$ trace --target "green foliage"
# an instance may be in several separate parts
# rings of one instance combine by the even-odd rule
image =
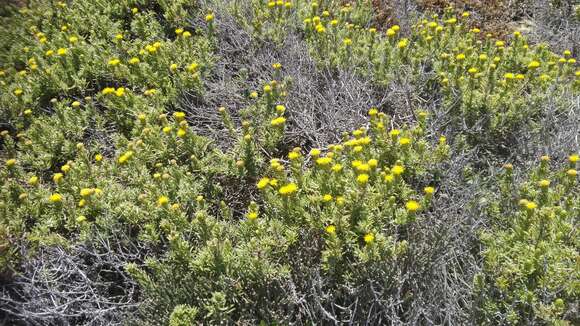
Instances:
[[[489,217],[493,224],[492,229],[481,234],[481,239],[486,248],[482,253],[484,259],[484,272],[476,276],[475,282],[476,292],[479,296],[481,313],[480,322],[484,324],[520,324],[573,322],[574,318],[573,306],[580,293],[577,261],[579,244],[576,229],[577,220],[580,215],[580,192],[576,172],[578,156],[573,155],[567,168],[555,170],[551,169],[549,156],[543,157],[539,167],[532,171],[526,181],[521,183],[514,180],[512,168],[509,164],[498,180],[500,191],[497,196],[490,198]]]

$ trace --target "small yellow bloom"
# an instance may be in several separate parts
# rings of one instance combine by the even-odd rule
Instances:
[[[537,204],[533,202],[529,201],[528,201],[525,206],[528,211],[532,211],[536,209],[537,208]]]
[[[98,162],[102,161],[103,157],[101,154],[96,154],[95,157],[95,161]]]
[[[16,159],[9,159],[7,160],[6,161],[6,167],[10,168],[16,165],[17,162]]]
[[[533,60],[535,61],[531,61],[528,65],[528,69],[536,69],[540,67],[540,62]]]
[[[67,49],[63,48],[59,48],[57,51],[57,55],[61,56],[65,56],[67,53]]]
[[[574,178],[577,176],[577,170],[573,169],[568,169],[566,173],[569,177]]]
[[[112,59],[108,61],[108,65],[112,66],[116,66],[120,64],[120,59],[115,58],[113,59]]]
[[[421,208],[420,204],[416,201],[412,200],[408,200],[410,201],[407,201],[406,206],[407,211],[413,213],[420,209]]]
[[[280,186],[279,193],[283,196],[289,196],[297,192],[298,190],[298,188],[296,184],[294,183],[290,183],[281,187]]]
[[[213,21],[215,17],[214,18],[214,14],[210,13],[205,16],[205,21],[209,23]]]
[[[252,221],[257,219],[258,217],[258,213],[252,211],[247,214],[247,218]]]
[[[62,195],[55,193],[56,194],[52,194],[49,198],[50,202],[54,203],[58,203],[62,202]]]
[[[334,235],[336,232],[336,228],[333,224],[329,225],[325,228],[325,232],[329,234],[330,235]]]
[[[429,196],[433,195],[434,191],[435,193],[435,188],[430,186],[426,187],[424,189],[425,194]]]
[[[71,167],[69,166],[71,165],[66,164],[61,167],[61,171],[65,173],[69,172]]]
[[[332,162],[332,158],[328,157],[321,157],[323,158],[319,158],[316,160],[316,164],[322,167],[326,167]]]
[[[578,162],[580,160],[580,156],[576,154],[572,154],[574,155],[570,155],[568,159],[570,163],[574,164]]]
[[[28,183],[29,185],[34,186],[38,184],[38,180],[39,180],[37,176],[33,176],[29,178]]]
[[[273,119],[270,123],[272,127],[276,127],[283,126],[285,124],[286,120],[284,117],[280,117]]]
[[[551,182],[549,180],[543,179],[545,180],[540,180],[538,183],[538,185],[542,188],[547,188],[549,187]]]
[[[169,202],[169,198],[166,196],[160,196],[157,201],[157,203],[159,207],[166,206]]]
[[[404,173],[405,169],[402,165],[396,165],[392,167],[391,171],[394,175],[398,176]]]
[[[80,193],[81,197],[87,197],[91,196],[95,192],[93,188],[84,188],[80,190]]]
[[[359,185],[365,185],[367,184],[369,179],[369,175],[364,173],[359,175],[358,174],[357,179],[356,179]]]
[[[122,97],[125,93],[125,89],[122,87],[120,87],[115,90],[115,95],[118,97]]]
[[[265,177],[263,178],[261,178],[257,184],[257,188],[260,189],[264,189],[269,184],[270,180],[269,178]]]
[[[53,176],[53,181],[58,184],[59,183],[61,182],[64,176],[62,173],[55,173]]]
[[[134,65],[138,64],[140,63],[140,59],[136,57],[132,57],[128,62],[129,64]]]
[[[368,233],[366,234],[365,234],[363,238],[365,243],[367,244],[371,244],[375,239],[375,237],[373,233]]]
[[[402,146],[407,146],[411,143],[411,139],[409,138],[403,137],[399,139],[399,144]]]
[[[326,195],[323,195],[322,200],[323,202],[327,203],[333,200],[333,199],[332,195],[328,194],[324,194]]]
[[[398,43],[397,46],[399,49],[403,49],[407,47],[408,47],[409,43],[409,40],[405,38],[401,39]]]

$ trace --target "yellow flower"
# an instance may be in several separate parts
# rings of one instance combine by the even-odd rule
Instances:
[[[395,36],[396,34],[396,33],[392,28],[388,28],[390,29],[387,29],[386,33],[387,37],[391,38]]]
[[[84,188],[80,190],[80,193],[81,197],[88,197],[95,193],[93,188]]]
[[[18,88],[14,90],[14,95],[17,96],[21,96],[23,94],[23,90],[19,88]]]
[[[577,176],[577,171],[574,169],[568,169],[566,173],[569,177],[574,178]]]
[[[367,164],[361,164],[356,167],[357,172],[369,172],[370,170],[370,166]]]
[[[330,235],[334,235],[336,232],[336,228],[333,224],[329,225],[325,228],[325,232],[329,234]]]
[[[341,171],[343,167],[342,166],[341,164],[334,164],[331,169],[333,172],[337,173]]]
[[[187,38],[191,37],[191,32],[187,31],[186,31],[184,33],[183,31],[183,35],[182,33],[183,38]]]
[[[178,111],[173,113],[173,118],[174,116],[175,120],[179,122],[184,120],[186,115],[184,114],[186,113],[182,112]]]
[[[108,64],[111,66],[116,66],[120,64],[120,59],[115,58],[110,60],[109,59]]]
[[[120,87],[115,90],[115,95],[118,97],[122,97],[125,93],[125,89],[122,87]]]
[[[119,33],[115,35],[115,40],[119,41],[123,39],[124,38],[123,34]]]
[[[364,173],[359,175],[358,175],[356,180],[359,184],[360,185],[365,185],[367,184],[369,179],[369,175]]]
[[[178,69],[178,65],[174,63],[170,65],[170,70],[173,71],[177,70]]]
[[[466,57],[465,54],[461,53],[457,55],[456,58],[457,61],[461,61],[465,60]]]
[[[54,203],[58,203],[62,202],[62,198],[63,199],[61,195],[57,193],[53,194],[49,197],[50,202]]]
[[[296,151],[292,151],[288,154],[288,158],[291,160],[295,160],[299,158],[300,158],[301,155],[300,152]]]
[[[205,21],[209,23],[213,21],[214,19],[214,15],[211,13],[207,14],[205,17]]]
[[[181,138],[185,137],[187,133],[186,129],[180,128],[179,129],[177,132],[177,136]]]
[[[495,42],[496,47],[504,47],[505,45],[505,43],[503,41],[499,40]]]
[[[572,154],[574,155],[570,155],[568,159],[570,163],[574,164],[578,162],[580,160],[580,156],[576,154]]]
[[[536,209],[537,208],[537,204],[533,202],[529,201],[525,204],[525,206],[528,211],[532,211]]]
[[[277,127],[281,126],[285,124],[286,120],[284,117],[279,117],[272,120],[271,119],[271,123],[270,123],[272,127]]]
[[[17,161],[14,159],[8,159],[6,162],[6,167],[10,168],[16,165]]]
[[[140,59],[136,57],[133,57],[127,62],[132,65],[138,64],[140,63]]]
[[[249,220],[253,220],[252,221],[257,219],[258,215],[258,214],[259,213],[251,211],[253,212],[248,212],[247,217]]]
[[[58,184],[59,183],[61,182],[64,176],[62,173],[55,173],[53,176],[53,181]]]
[[[191,63],[187,68],[188,71],[192,73],[196,72],[197,68],[198,70],[199,65],[196,63]]]
[[[296,184],[294,183],[290,183],[281,187],[280,186],[279,193],[283,196],[289,196],[297,192],[298,188]]]
[[[102,161],[103,157],[101,154],[96,154],[95,157],[95,161],[98,162]]]
[[[370,167],[374,169],[375,168],[378,166],[378,160],[376,159],[370,159],[367,163]]]
[[[435,188],[430,186],[424,188],[424,191],[427,196],[431,196],[435,192]]]
[[[389,132],[390,136],[394,138],[400,135],[400,130],[396,129],[394,129]]]
[[[81,215],[77,217],[76,220],[77,223],[82,223],[86,221],[86,217],[83,215]]]
[[[169,202],[169,198],[166,196],[160,196],[157,201],[157,203],[159,207],[167,205]]]
[[[183,28],[177,28],[176,30],[175,28],[175,32],[177,35],[181,35],[184,31]]]
[[[85,199],[81,199],[78,203],[78,207],[82,207],[81,208],[85,206],[86,206],[86,201]]]
[[[409,138],[404,137],[399,139],[399,144],[402,146],[407,146],[411,143],[411,139]]]
[[[549,180],[543,179],[538,182],[538,185],[542,188],[547,188],[549,187],[551,182]]]
[[[366,234],[365,234],[363,238],[365,243],[367,244],[371,244],[375,239],[375,237],[373,233],[368,233]]]
[[[352,45],[352,40],[350,38],[346,38],[343,40],[343,44],[347,47]]]
[[[257,188],[260,189],[264,189],[269,184],[270,180],[269,178],[265,177],[263,178],[261,178],[257,184]]]
[[[398,176],[404,173],[405,169],[402,165],[394,165],[391,170],[394,175]]]
[[[328,157],[321,157],[323,158],[319,158],[316,160],[316,164],[322,167],[326,167],[332,162],[332,158]]]
[[[61,171],[65,173],[69,172],[71,167],[69,166],[71,165],[66,164],[61,167]]]
[[[416,201],[412,200],[408,200],[410,201],[407,201],[406,206],[405,204],[407,211],[413,213],[420,209],[421,208],[420,204]]]
[[[540,62],[533,60],[535,61],[531,61],[528,66],[528,69],[536,69],[540,67]]]
[[[332,201],[333,199],[332,195],[328,194],[325,194],[324,196],[323,194],[322,201],[327,203],[328,202]]]
[[[38,178],[37,176],[33,176],[29,178],[28,183],[29,185],[34,186],[38,184]]]
[[[61,56],[65,56],[67,53],[67,49],[63,48],[59,48],[57,51],[57,55]]]
[[[397,46],[399,49],[403,49],[407,47],[409,44],[409,40],[405,38],[401,39],[398,43]]]

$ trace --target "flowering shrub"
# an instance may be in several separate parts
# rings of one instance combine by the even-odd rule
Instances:
[[[580,214],[580,187],[578,187],[578,155],[571,155],[567,163],[561,168],[555,170],[550,167],[551,163],[549,156],[542,156],[539,167],[532,171],[525,182],[516,182],[511,164],[506,165],[498,181],[499,189],[498,195],[488,207],[492,228],[480,235],[485,248],[482,254],[484,261],[483,272],[475,277],[476,293],[480,295],[482,313],[480,322],[486,324],[526,324],[542,322],[555,323],[575,320],[574,303],[578,296],[578,280],[579,276],[577,267],[578,249],[577,238],[575,234],[577,219]]]
[[[577,94],[580,81],[575,59],[569,50],[560,55],[551,52],[544,44],[530,45],[520,32],[515,32],[509,40],[494,39],[492,34],[486,34],[471,24],[468,11],[457,16],[452,9],[447,9],[442,16],[436,15],[419,20],[413,26],[408,36],[396,24],[381,31],[372,25],[372,10],[371,1],[359,1],[355,4],[348,3],[341,5],[334,1],[305,1],[296,5],[295,25],[304,33],[312,55],[322,67],[336,67],[355,70],[361,75],[371,77],[379,86],[408,81],[414,85],[422,85],[438,93],[443,100],[437,111],[445,112],[454,123],[472,129],[480,129],[485,135],[475,135],[469,139],[472,145],[494,139],[505,141],[515,132],[527,127],[539,128],[534,122],[545,114],[545,103],[556,97],[560,97],[571,92]],[[266,29],[275,32],[289,29],[289,23]],[[562,110],[572,104],[564,101],[557,106]],[[264,33],[262,29],[253,27],[256,32]],[[277,2],[269,2],[269,6]]]
[[[509,136],[520,135],[529,129],[562,132],[565,113],[575,123],[580,78],[572,52],[555,54],[542,44],[530,45],[521,33],[499,40],[472,26],[470,14],[448,10],[440,15],[424,14],[410,25],[377,26],[372,1],[278,1],[100,0],[58,1],[36,0],[21,9],[0,8],[0,304],[9,324],[113,324],[118,321],[148,325],[235,324],[381,323],[420,324],[505,324],[574,323],[578,288],[576,225],[580,211],[576,153],[559,169],[545,156],[523,183],[508,164],[495,187],[476,182],[491,179],[485,165],[504,158],[485,146],[514,147],[514,156],[535,151],[525,136],[526,150],[516,148]],[[322,91],[317,95],[326,107],[311,109],[303,100],[321,88],[332,88],[350,78],[361,78],[353,91],[348,81],[329,97],[357,97],[356,92],[370,87],[368,102],[321,112],[332,103]],[[556,147],[545,139],[547,149],[577,151],[577,138],[571,130]],[[396,85],[406,87],[400,96],[405,108],[390,103],[382,94]],[[309,128],[328,133],[328,143],[295,135]],[[481,215],[467,205],[483,192],[487,207]],[[217,131],[210,138],[199,132],[200,126]],[[247,56],[254,56],[259,67],[248,67]],[[361,113],[359,119],[340,119],[350,113]],[[301,73],[313,73],[311,81],[296,77]],[[308,114],[309,126],[300,125]]]

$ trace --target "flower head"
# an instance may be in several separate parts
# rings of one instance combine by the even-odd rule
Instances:
[[[298,188],[296,184],[294,183],[290,183],[281,187],[280,186],[279,193],[283,196],[289,196],[297,192],[298,190]]]
[[[408,200],[410,201],[407,201],[406,205],[405,205],[408,212],[413,213],[414,213],[420,209],[421,207],[419,203],[417,201],[413,200]]]
[[[368,233],[364,235],[363,239],[366,244],[371,244],[375,239],[375,237],[373,233]]]

